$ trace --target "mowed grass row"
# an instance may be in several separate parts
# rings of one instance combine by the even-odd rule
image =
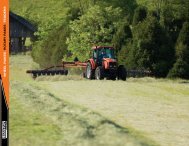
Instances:
[[[126,82],[118,81],[70,81],[48,82],[40,82],[41,87],[45,87],[55,95],[67,101],[84,106],[96,112],[118,124],[124,127],[131,127],[142,132],[144,136],[148,137],[154,140],[163,146],[182,146],[189,145],[189,84],[181,81],[158,80],[150,78],[144,79],[130,79]]]
[[[11,83],[13,83],[13,89],[17,89],[18,91],[14,91],[11,96],[17,96],[14,101],[20,101],[17,103],[24,103],[21,105],[28,105],[28,109],[35,107],[34,111],[41,106],[34,104],[32,98],[26,98],[28,93],[31,89],[35,91],[30,94],[36,95],[36,91],[40,91],[39,93],[47,91],[47,95],[46,100],[51,100],[55,97],[64,103],[65,101],[71,108],[67,111],[72,111],[76,107],[82,111],[83,107],[88,112],[94,111],[94,114],[83,114],[83,112],[77,114],[79,119],[85,118],[84,126],[88,122],[90,126],[92,125],[92,130],[88,130],[96,134],[94,137],[86,141],[81,138],[81,133],[85,133],[87,128],[80,133],[71,140],[68,138],[70,142],[76,142],[81,141],[79,144],[91,145],[92,144],[107,144],[105,140],[109,139],[113,140],[108,145],[121,145],[124,143],[116,143],[116,141],[129,141],[131,145],[156,145],[157,143],[163,146],[177,146],[189,145],[189,98],[189,81],[179,80],[173,81],[171,80],[147,78],[135,79],[130,78],[126,82],[118,81],[110,81],[106,80],[102,81],[90,81],[83,79],[79,76],[70,76],[66,77],[62,76],[46,77],[39,77],[37,80],[33,81],[30,76],[25,74],[25,70],[29,68],[37,68],[37,65],[33,63],[31,58],[28,56],[19,55],[11,57]],[[64,106],[59,106],[62,110],[56,112],[57,116],[49,116],[51,112],[48,110],[38,109],[36,113],[43,115],[44,118],[48,117],[50,123],[61,131],[60,128],[65,126],[55,122],[59,112],[60,115],[64,115]],[[98,126],[105,119],[112,122],[114,127],[108,126],[107,130],[111,130],[108,132],[103,129],[105,133],[98,134],[95,132],[100,130],[94,125],[89,122],[94,115],[99,118],[101,122],[96,122]],[[59,138],[59,142],[57,145],[61,144],[65,139],[58,136],[59,135],[63,135],[63,133],[59,134],[57,133],[57,137],[48,141],[55,141]],[[115,125],[127,131],[121,137]],[[48,105],[40,95],[39,98],[44,105],[41,107],[45,107]],[[23,88],[28,84],[26,91],[20,91],[19,88]],[[69,119],[71,121],[75,121],[71,118],[63,117],[62,122],[67,120],[64,119]],[[39,120],[40,125],[48,125],[48,119],[46,124],[42,124],[43,120]],[[82,126],[76,123],[76,131]],[[42,133],[39,133],[39,137],[46,135]],[[23,94],[27,95],[21,98],[18,97]],[[16,125],[12,133],[14,135],[16,129]],[[12,106],[17,104],[12,100]],[[104,134],[109,136],[107,138],[103,137]],[[69,123],[65,127],[70,127]],[[35,111],[33,116],[30,118],[35,117]],[[102,143],[98,143],[98,141],[102,141]],[[78,107],[74,105],[80,105]],[[29,128],[25,128],[26,131]],[[113,132],[115,134],[109,134]],[[71,135],[67,133],[66,135]]]
[[[66,102],[60,98],[55,96],[47,90],[43,90],[45,89],[40,87],[40,83],[32,80],[30,77],[25,74],[24,68],[27,66],[33,65],[32,61],[26,56],[11,56],[11,101],[10,120],[10,146],[25,146],[23,145],[33,146],[34,145],[49,146],[53,145],[58,146],[66,145],[64,146],[84,146],[82,145],[91,146],[104,146],[108,145],[117,146],[125,146],[158,145],[155,142],[143,136],[138,132],[130,128],[123,127],[104,117],[99,114],[94,112],[89,109],[84,108],[80,106]],[[73,79],[79,80],[80,77],[72,76]],[[27,58],[27,61],[22,59]],[[17,62],[17,65],[13,65]],[[58,79],[55,76],[54,79]]]
[[[159,145],[151,140],[143,136],[138,132],[130,128],[124,127],[121,126],[95,112],[77,105],[69,103],[55,96],[51,93],[44,89],[40,88],[34,83],[29,83],[16,81],[16,82],[11,83],[11,99],[12,111],[10,115],[10,134],[10,142],[11,146],[25,145],[32,146],[39,146],[37,145],[46,146],[85,146],[83,145],[90,146],[143,146],[141,145],[150,146],[154,146]]]

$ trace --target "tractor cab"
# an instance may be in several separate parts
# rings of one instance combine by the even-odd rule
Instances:
[[[93,50],[93,58],[96,63],[100,65],[100,63],[101,65],[104,58],[109,59],[115,59],[114,48],[113,47],[103,46],[99,46],[101,47],[97,46],[92,48]]]

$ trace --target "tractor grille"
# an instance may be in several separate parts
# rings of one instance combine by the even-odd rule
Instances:
[[[110,62],[109,65],[110,68],[116,68],[117,67],[117,63],[115,62]]]

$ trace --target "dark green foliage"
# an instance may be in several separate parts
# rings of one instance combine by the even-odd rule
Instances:
[[[127,22],[123,22],[119,27],[115,34],[114,34],[113,38],[112,43],[116,49],[117,51],[121,50],[122,46],[126,44],[127,39],[132,38],[132,34],[129,24]]]
[[[69,29],[67,24],[63,24],[60,28],[54,31],[49,35],[47,39],[42,42],[39,42],[43,44],[39,44],[37,42],[32,52],[32,57],[33,57],[35,61],[39,63],[41,67],[47,67],[51,65],[55,65],[61,62],[61,61],[63,57],[67,52],[67,47],[66,40],[68,35],[69,37]],[[39,47],[39,48],[37,47],[38,45]]]
[[[181,59],[177,59],[177,60],[173,67],[170,71],[168,75],[169,78],[180,78],[189,79],[189,64]]]
[[[136,0],[97,0],[97,3],[95,4],[99,4],[103,6],[110,6],[123,8],[121,9],[123,10],[125,15],[131,15],[132,17],[132,12],[133,14],[135,8],[137,7],[137,3]]]
[[[158,21],[155,17],[149,16],[148,17],[148,18],[134,27],[133,34],[133,48],[129,52],[128,58],[129,62],[133,61],[133,67],[137,67],[137,68],[150,70],[156,75],[154,76],[159,76],[161,77],[166,76],[172,64],[173,57],[174,51],[170,46],[170,42],[164,30],[160,25]]]
[[[117,53],[118,59],[118,63],[124,65],[128,68],[130,69],[131,68],[135,68],[134,65],[134,63],[135,65],[134,60],[130,60],[134,58],[128,56],[131,54],[129,51],[132,51],[132,39],[127,39],[124,46],[122,46],[121,50]]]
[[[184,22],[180,19],[173,18],[175,17],[173,15],[171,10],[170,12],[168,8],[167,11],[165,8],[164,12],[164,16],[163,16],[160,18],[164,20],[160,20],[163,21],[164,24],[161,24],[167,29],[167,33],[168,31],[170,38],[172,39],[173,45],[175,41],[176,42],[178,36],[183,23]]]
[[[10,1],[12,11],[30,20],[39,30],[35,33],[37,39],[33,44],[32,56],[37,63],[44,67],[61,63],[61,59],[73,60],[77,55],[82,62],[89,57],[90,47],[95,44],[100,45],[114,45],[119,63],[127,66],[127,68],[134,69],[147,69],[153,71],[156,77],[165,77],[169,71],[169,77],[173,77],[188,78],[189,53],[188,48],[189,36],[188,32],[189,10],[189,0],[60,0],[52,1],[48,0],[44,1],[32,0],[34,1],[26,0],[23,1],[15,0]]]
[[[134,14],[133,21],[133,25],[139,24],[138,23],[143,21],[147,16],[147,8],[142,6],[140,6],[136,8]]]
[[[112,43],[116,49],[117,55],[118,60],[119,64],[126,65],[126,62],[128,62],[127,55],[128,55],[128,51],[130,50],[129,48],[131,47],[132,37],[132,32],[130,27],[127,21],[123,21],[123,23],[121,24],[113,37]]]
[[[180,32],[179,36],[177,40],[176,53],[177,58],[181,58],[189,63],[189,22],[185,22],[183,25],[182,30]]]
[[[173,67],[168,76],[171,77],[177,77],[182,78],[189,79],[189,22],[185,22],[183,25],[183,26],[180,32],[179,36],[177,40],[176,49],[176,55],[177,59],[176,62]]]
[[[72,20],[79,19],[80,15],[81,17],[81,12],[79,8],[71,8],[68,12],[68,16],[69,20],[74,21]]]
[[[137,7],[137,3],[136,0],[65,0],[66,6],[71,8],[75,7],[73,8],[79,8],[80,12],[81,15],[85,14],[88,10],[90,8],[96,5],[98,5],[102,7],[103,9],[103,7],[107,7],[112,6],[113,8],[117,8],[118,7],[122,9],[125,16],[127,16],[128,19],[131,19],[135,8]]]
[[[48,48],[54,47],[54,49],[51,57],[51,61],[53,64],[57,64],[60,63],[63,58],[63,57],[67,52],[67,47],[66,40],[69,35],[69,31],[70,32],[67,24],[64,24],[66,25],[62,25],[58,30],[56,30],[57,32],[52,33],[51,37],[47,39],[48,40],[44,43],[46,44],[45,48],[46,48],[50,47]],[[53,42],[55,43],[52,43]]]

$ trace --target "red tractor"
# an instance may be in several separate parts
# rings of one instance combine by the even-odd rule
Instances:
[[[109,46],[94,46],[96,47],[92,47],[93,52],[92,53],[92,57],[87,61],[87,65],[84,73],[84,77],[85,77],[88,79],[94,79],[101,80],[105,78],[112,80],[115,80],[117,77],[117,79],[126,80],[127,74],[125,67],[122,65],[118,65],[118,63],[115,54],[115,50],[113,47]]]

